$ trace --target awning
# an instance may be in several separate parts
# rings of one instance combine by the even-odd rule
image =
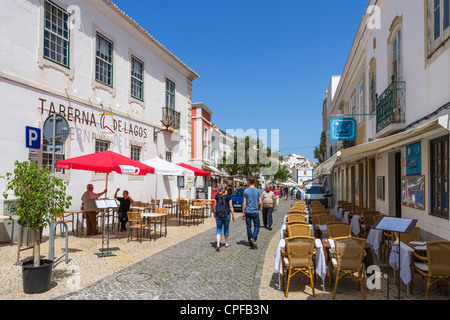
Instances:
[[[350,163],[363,158],[400,147],[409,144],[426,137],[440,132],[444,134],[447,129],[440,124],[440,117],[422,126],[405,131],[383,138],[379,139],[360,145],[339,151],[337,154],[338,158],[338,164]]]
[[[188,169],[172,163],[158,157],[152,159],[144,161],[142,163],[152,167],[155,169],[155,173],[158,174],[162,175],[185,176],[194,176],[194,171]]]
[[[211,176],[211,173],[200,169],[196,167],[191,166],[183,163],[178,163],[176,164],[187,169],[194,171],[195,176],[203,176],[207,177]]]
[[[212,175],[224,177],[228,177],[228,174],[225,173],[214,167],[213,167],[206,165],[202,165],[203,169],[212,173]]]
[[[331,174],[333,168],[338,158],[337,153],[327,160],[314,170],[314,177],[317,178],[321,176]]]
[[[429,136],[440,133],[445,134],[449,128],[449,115],[445,115],[431,121],[424,125],[386,137],[374,140],[370,142],[345,149],[339,151],[316,169],[314,176],[316,178],[331,173],[334,167],[344,164],[351,163],[360,159],[371,156],[413,143]]]

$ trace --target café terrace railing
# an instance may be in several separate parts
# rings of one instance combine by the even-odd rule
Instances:
[[[395,76],[392,76],[392,82],[387,88],[380,96],[376,95],[376,113],[377,117],[376,126],[377,133],[392,124],[401,124],[405,122],[405,81],[395,81]]]

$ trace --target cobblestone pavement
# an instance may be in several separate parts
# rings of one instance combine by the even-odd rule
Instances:
[[[160,238],[155,241],[144,240],[142,244],[137,241],[127,242],[126,235],[113,234],[111,238],[111,248],[116,257],[97,258],[96,253],[101,245],[101,237],[69,237],[69,265],[64,264],[64,239],[58,235],[55,246],[57,262],[54,270],[51,290],[43,294],[35,295],[23,294],[22,285],[21,267],[14,264],[17,253],[16,247],[0,246],[0,275],[0,300],[16,300],[20,299],[41,300],[55,299],[60,300],[329,300],[333,298],[328,278],[324,289],[320,278],[315,284],[316,297],[312,297],[312,292],[308,279],[298,274],[292,279],[288,299],[279,286],[279,277],[274,267],[275,256],[280,236],[280,230],[283,219],[292,201],[281,200],[279,209],[273,213],[274,220],[273,231],[261,227],[258,239],[258,250],[251,250],[248,245],[245,224],[237,211],[235,223],[231,223],[230,248],[224,248],[223,243],[220,252],[215,251],[215,218],[207,218],[204,224],[197,226],[169,226],[167,238]],[[355,279],[346,276],[339,283],[336,300],[361,300],[362,296]],[[425,295],[425,281],[416,275],[414,279],[414,293],[407,297],[405,287],[402,286],[401,299],[422,300]],[[366,296],[368,300],[385,300],[387,293],[386,279],[382,279],[381,288],[370,292],[365,285]],[[432,285],[429,300],[449,300],[444,294],[444,286]],[[397,297],[398,290],[391,285],[390,295],[392,300]],[[42,253],[47,255],[48,241],[42,244]],[[30,254],[21,253],[21,259]]]
[[[250,249],[246,233],[246,228],[240,212],[236,212],[236,221],[230,225],[230,247],[226,248],[222,239],[222,247],[218,253],[215,249],[215,227],[212,228],[149,257],[127,268],[107,277],[84,289],[58,298],[63,299],[89,300],[94,299],[108,300],[145,299],[180,300],[246,300],[259,299],[259,288],[266,249],[273,236],[279,229],[284,216],[281,210],[274,212],[274,227],[272,231],[261,227],[257,242],[260,249],[255,250]],[[283,207],[288,207],[287,202]]]

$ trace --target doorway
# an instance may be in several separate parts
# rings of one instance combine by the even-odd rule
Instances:
[[[402,216],[402,201],[401,197],[402,193],[402,184],[401,163],[401,153],[399,152],[395,154],[395,213],[397,218],[401,218]]]

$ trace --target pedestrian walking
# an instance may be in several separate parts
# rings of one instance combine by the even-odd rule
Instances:
[[[119,231],[127,231],[126,226],[127,221],[128,223],[128,213],[130,210],[130,206],[134,203],[133,199],[129,196],[129,192],[125,189],[122,193],[123,197],[118,197],[117,194],[120,190],[120,188],[118,188],[115,193],[114,198],[120,202],[120,204],[118,212],[118,219],[121,224],[121,230]]]
[[[300,195],[301,193],[300,200],[304,201],[305,199],[305,194],[304,187],[303,185],[300,189]]]
[[[263,224],[266,229],[271,230],[272,230],[272,226],[273,222],[272,216],[273,210],[275,206],[276,198],[274,193],[269,185],[267,185],[265,190],[263,191],[262,196],[262,206]]]
[[[276,200],[276,205],[274,206],[274,210],[276,210],[279,204],[280,192],[277,187],[275,187],[273,193],[274,191],[274,193]]]
[[[221,192],[217,194],[215,198],[216,206],[214,215],[216,220],[216,251],[220,250],[221,235],[223,233],[225,240],[225,248],[230,247],[229,240],[230,231],[229,230],[230,220],[235,221],[234,210],[232,204],[232,199],[231,194],[227,192],[228,188],[227,184],[221,184]]]
[[[284,195],[286,202],[288,199],[289,190],[288,187],[285,187],[284,190]]]
[[[100,212],[97,207],[95,200],[101,196],[107,193],[107,188],[102,193],[98,194],[93,192],[94,188],[93,184],[88,184],[86,188],[88,190],[81,196],[82,204],[81,209],[83,210],[86,218],[87,230],[87,236],[99,234],[100,232],[97,231],[97,222],[96,217],[98,212]]]
[[[248,238],[251,248],[256,249],[258,248],[257,243],[257,239],[259,232],[260,227],[260,223],[259,210],[262,210],[261,191],[255,187],[256,180],[253,176],[249,178],[249,188],[245,189],[244,194],[243,206],[242,213],[242,219],[246,221],[247,234]],[[252,228],[252,222],[253,224],[253,231]]]

